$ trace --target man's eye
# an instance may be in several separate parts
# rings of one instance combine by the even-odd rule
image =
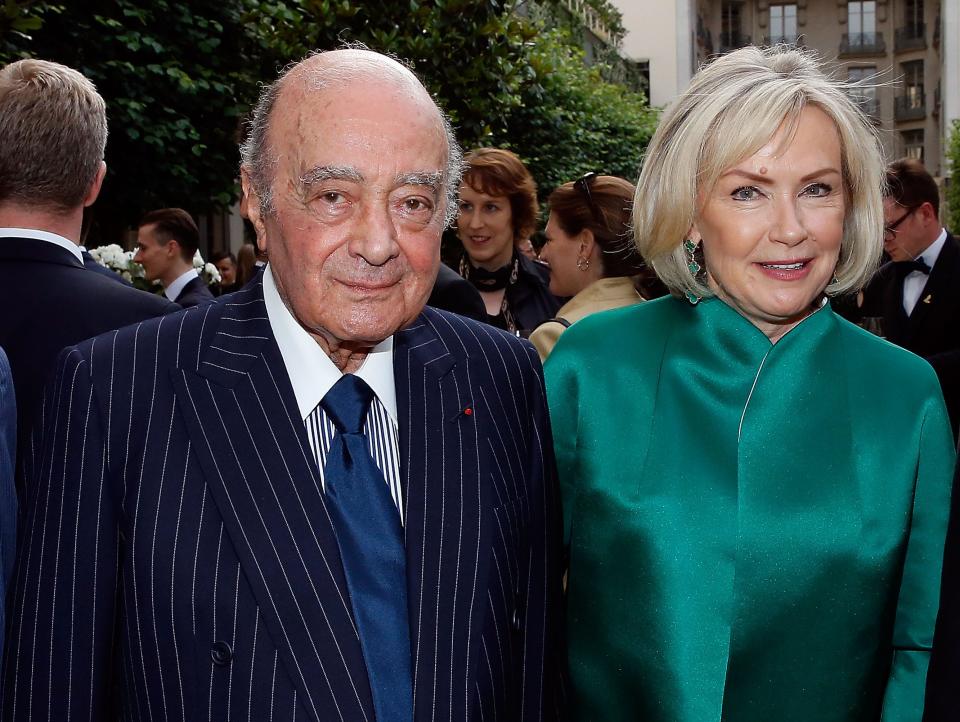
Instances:
[[[327,191],[321,195],[321,198],[328,203],[333,204],[339,203],[344,200],[344,196],[340,193],[333,191]]]
[[[761,194],[757,188],[750,186],[744,186],[736,189],[731,193],[731,197],[735,200],[742,200],[744,201],[755,200],[759,198]]]
[[[407,198],[403,204],[404,208],[407,212],[418,213],[431,210],[431,206],[423,198]]]

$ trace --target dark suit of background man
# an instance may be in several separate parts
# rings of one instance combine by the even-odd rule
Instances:
[[[0,310],[0,346],[4,346],[11,364],[18,403],[18,468],[30,464],[35,447],[27,442],[46,378],[52,374],[59,350],[97,334],[178,309],[156,296],[124,286],[84,268],[79,245],[83,209],[96,201],[106,169],[103,158],[107,135],[105,102],[82,74],[64,66],[37,60],[23,60],[0,69]]]
[[[5,618],[5,604],[6,592],[13,570],[17,521],[16,515],[17,505],[14,480],[16,449],[16,433],[17,411],[15,393],[10,366],[4,350],[0,347],[0,651],[3,647],[3,633]]]
[[[956,439],[960,417],[960,243],[942,225],[939,219],[940,197],[936,183],[921,163],[913,159],[903,159],[890,164],[887,173],[888,196],[883,200],[886,226],[884,248],[892,260],[881,268],[865,290],[861,313],[865,316],[882,317],[885,337],[889,340],[925,358],[934,368],[941,383]],[[893,389],[880,392],[897,393]]]
[[[161,281],[166,297],[184,308],[205,304],[213,301],[214,296],[193,266],[193,259],[199,246],[199,231],[192,217],[185,210],[177,208],[165,208],[149,212],[141,219],[138,230],[137,250],[133,260],[143,265],[146,281]]]
[[[62,358],[56,391],[45,411],[44,470],[27,514],[6,657],[4,707],[8,720],[104,719],[115,710],[128,719],[295,720],[540,720],[561,717],[564,652],[560,612],[559,505],[541,371],[535,350],[526,342],[468,319],[424,306],[438,268],[441,231],[452,214],[461,161],[451,129],[419,81],[402,65],[374,52],[352,49],[315,54],[266,88],[253,114],[241,172],[247,211],[271,262],[247,287],[204,307],[112,333],[77,346]]]

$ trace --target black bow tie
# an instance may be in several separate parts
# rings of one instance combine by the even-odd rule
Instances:
[[[895,262],[894,266],[898,274],[902,279],[912,272],[918,271],[924,274],[929,275],[931,268],[922,258],[910,261],[903,261]]]

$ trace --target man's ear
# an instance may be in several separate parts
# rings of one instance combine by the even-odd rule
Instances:
[[[260,199],[249,176],[248,170],[244,165],[241,169],[241,180],[242,196],[239,204],[241,215],[250,221],[256,231],[258,249],[267,251],[267,236],[261,210]]]
[[[104,161],[101,161],[98,170],[83,202],[83,207],[89,207],[95,202],[101,190],[106,171],[106,165]]]
[[[939,225],[939,218],[932,205],[930,202],[923,202],[918,210],[925,222],[931,222]]]

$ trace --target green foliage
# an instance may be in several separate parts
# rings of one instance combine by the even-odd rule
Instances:
[[[513,13],[514,2],[499,0],[410,0],[404,3],[393,0],[291,0],[287,2],[256,2],[244,19],[263,52],[264,77],[274,77],[276,67],[299,58],[311,50],[335,48],[345,42],[361,42],[378,51],[389,52],[409,62],[451,118],[464,144],[471,144],[488,133],[490,120],[520,102],[519,88],[533,78],[524,60],[524,46],[535,36],[535,29]]]
[[[656,126],[658,114],[649,107],[643,95],[603,80],[601,66],[584,67],[581,51],[572,45],[563,30],[540,33],[528,58],[536,81],[524,89],[521,104],[505,116],[503,125],[483,143],[511,148],[525,160],[537,181],[541,197],[545,198],[556,187],[589,171],[620,176],[634,182],[639,173],[641,156]]]
[[[960,120],[953,120],[952,128],[948,138],[948,146],[946,154],[950,164],[951,174],[946,192],[947,210],[947,227],[955,233],[960,232]]]
[[[108,175],[96,211],[101,234],[113,240],[146,209],[164,206],[180,206],[197,213],[227,206],[236,197],[237,133],[240,118],[255,94],[256,82],[245,59],[244,34],[236,4],[207,0],[95,0],[59,5],[38,3],[34,8],[44,23],[29,36],[3,36],[17,47],[16,55],[54,60],[76,68],[93,81],[107,102],[110,132],[106,156]]]

